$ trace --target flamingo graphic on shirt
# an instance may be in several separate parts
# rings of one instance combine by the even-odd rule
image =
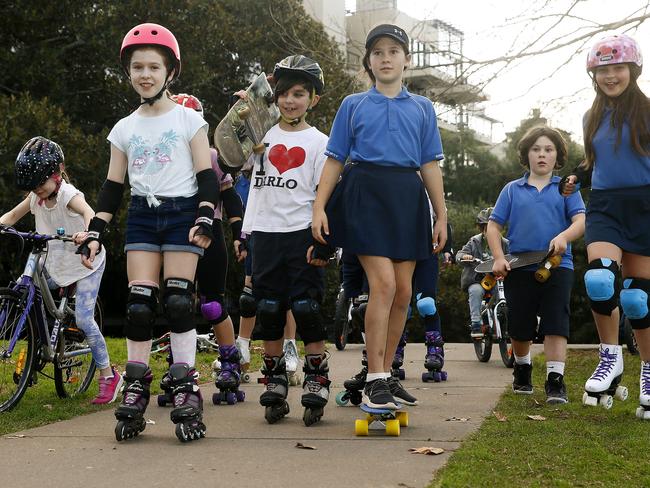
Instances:
[[[173,129],[162,134],[159,141],[152,146],[144,139],[140,136],[134,134],[129,141],[129,147],[132,157],[131,167],[135,173],[147,175],[157,174],[163,169],[166,164],[172,162],[171,156],[179,137]]]

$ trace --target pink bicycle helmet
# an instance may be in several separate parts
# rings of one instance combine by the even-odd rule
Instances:
[[[129,49],[137,46],[154,45],[162,47],[168,50],[175,62],[174,64],[175,72],[173,80],[179,76],[181,69],[181,61],[179,45],[174,35],[166,28],[160,25],[152,23],[146,23],[135,26],[124,37],[120,51],[120,59],[123,66],[128,75],[128,66],[126,66],[126,54]]]
[[[620,34],[602,38],[596,42],[588,53],[587,64],[587,71],[592,71],[598,67],[607,65],[625,63],[633,63],[642,69],[642,57],[640,48],[637,42],[631,37],[625,34]]]

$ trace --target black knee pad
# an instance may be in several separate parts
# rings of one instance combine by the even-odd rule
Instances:
[[[650,280],[638,278],[626,278],[623,282],[623,288],[620,293],[620,299],[621,307],[629,320],[630,324],[633,329],[645,329],[650,327],[649,298],[650,296]]]
[[[241,317],[248,318],[255,317],[257,312],[257,300],[253,297],[251,288],[247,287],[244,287],[239,299],[239,308]]]
[[[152,332],[156,317],[158,298],[158,288],[152,286],[135,284],[130,287],[129,295],[127,299],[126,316],[126,321],[124,329],[125,336],[129,339],[135,341],[147,341],[152,339]]]
[[[587,293],[590,303],[591,309],[598,314],[611,316],[612,311],[616,309],[618,305],[618,296],[621,288],[620,281],[618,277],[619,267],[616,262],[608,258],[600,258],[590,262],[587,267],[584,278]]]
[[[165,289],[163,297],[163,309],[170,326],[170,332],[179,333],[187,332],[195,328],[194,320],[193,299],[193,282],[180,278],[169,278],[165,280]]]
[[[214,325],[219,324],[228,318],[228,312],[225,303],[225,298],[222,294],[217,296],[208,298],[202,296],[201,305],[201,312],[203,317],[207,320],[210,325]]]
[[[304,343],[307,344],[324,340],[327,338],[327,332],[324,326],[320,312],[320,303],[316,299],[308,297],[295,298],[291,305],[291,309],[296,323],[296,329]]]
[[[262,331],[261,336],[262,340],[272,341],[284,338],[284,329],[286,322],[286,313],[287,309],[285,304],[281,300],[264,298],[259,300],[257,307],[257,311]]]

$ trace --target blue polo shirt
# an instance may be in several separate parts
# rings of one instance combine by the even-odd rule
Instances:
[[[246,207],[250,186],[250,180],[244,177],[241,173],[235,182],[234,186],[235,190],[241,198],[244,208]]]
[[[344,99],[336,115],[330,134],[326,154],[342,163],[347,159],[380,165],[419,168],[421,164],[444,158],[435,112],[431,101],[424,97],[410,93],[403,87],[400,93],[394,98],[387,97],[373,88],[366,92],[350,95]]]
[[[595,153],[595,160],[592,178],[592,189],[599,190],[612,189],[650,185],[650,157],[642,156],[635,152],[631,144],[629,123],[624,122],[621,134],[621,142],[616,148],[617,129],[612,126],[611,121],[612,109],[605,110],[599,127],[592,141]]]
[[[548,249],[551,240],[571,225],[571,219],[576,215],[585,212],[585,206],[580,193],[576,192],[565,198],[559,193],[558,188],[561,178],[557,176],[552,177],[550,183],[539,192],[536,187],[528,184],[528,172],[521,178],[507,183],[499,195],[490,219],[503,226],[508,225],[507,234],[510,253],[544,250]],[[569,243],[560,265],[562,267],[573,269],[571,246]]]

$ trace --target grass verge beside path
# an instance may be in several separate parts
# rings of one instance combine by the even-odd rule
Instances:
[[[87,392],[73,398],[61,399],[56,395],[54,381],[39,374],[37,384],[27,389],[26,393],[16,407],[12,411],[0,413],[0,435],[11,433],[82,415],[107,409],[115,409],[116,403],[102,406],[89,403],[97,393],[98,387],[96,379]],[[162,376],[168,368],[166,358],[167,352],[152,354],[150,364],[154,377],[151,390],[151,399],[149,408],[156,408],[156,396],[160,391],[159,383]],[[124,371],[126,360],[126,351],[125,338],[106,338],[107,345],[112,362],[120,372]],[[213,382],[211,364],[218,353],[197,353],[196,364],[200,374],[200,383]],[[254,341],[251,345],[251,362],[250,371],[258,371],[261,365],[260,352],[260,343]],[[52,377],[52,365],[48,365],[45,369],[45,373]]]
[[[639,392],[639,358],[625,353],[625,374],[621,384],[629,388],[629,399],[624,402],[615,399],[613,408],[608,411],[600,407],[586,407],[582,405],[583,384],[594,370],[597,360],[597,351],[569,350],[566,368],[566,380],[570,403],[566,405],[546,405],[544,391],[545,367],[543,355],[535,358],[533,375],[534,395],[514,395],[508,387],[491,416],[482,425],[451,457],[447,465],[437,473],[430,487],[468,487],[491,486],[542,487],[610,486],[650,487],[650,421],[642,421],[635,418]],[[527,415],[543,416],[546,420],[530,420]]]

